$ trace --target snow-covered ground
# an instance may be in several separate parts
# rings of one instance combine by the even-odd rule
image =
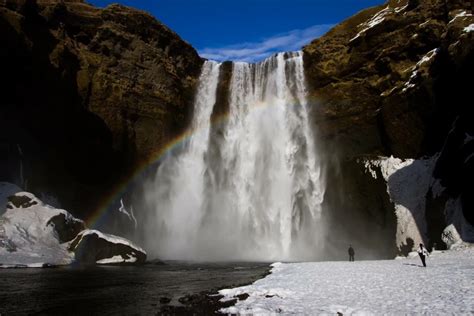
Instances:
[[[231,299],[235,296],[245,293],[251,295],[245,300],[239,301],[235,306],[223,309],[222,313],[249,314],[265,314],[326,315],[377,315],[386,314],[395,315],[418,314],[443,315],[461,314],[465,315],[474,313],[474,246],[433,254],[427,258],[427,267],[423,269],[419,257],[395,260],[343,262],[327,262],[274,264],[271,274],[251,285],[232,289],[221,290],[220,294],[224,295],[223,300]]]

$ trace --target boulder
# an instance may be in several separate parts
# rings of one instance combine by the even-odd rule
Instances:
[[[44,203],[29,192],[18,192],[8,198],[7,210],[0,218],[0,264],[10,266],[18,266],[37,267],[47,265],[61,265],[70,264],[73,260],[74,254],[68,251],[66,242],[65,244],[60,236],[64,236],[63,231],[72,230],[72,227],[84,225],[83,221],[73,218],[71,214],[64,210],[54,208]]]
[[[146,252],[126,239],[111,235],[107,235],[95,230],[88,230],[83,221],[72,216],[69,212],[49,206],[28,192],[18,192],[8,198],[7,211],[0,218],[0,266],[13,267],[43,267],[59,265],[66,265],[75,262],[90,264],[129,263],[143,263],[146,259]]]
[[[80,233],[77,236],[71,243],[69,250],[75,252],[75,261],[84,264],[131,264],[144,263],[146,260],[146,252],[141,248],[135,245],[128,240],[117,236],[102,233],[96,230],[85,230]]]

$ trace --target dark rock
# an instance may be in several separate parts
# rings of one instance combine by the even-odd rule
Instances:
[[[167,304],[171,302],[171,298],[165,297],[161,297],[159,301],[161,305],[162,304]]]
[[[18,158],[17,144],[21,145],[24,175],[28,180],[28,190],[36,193],[55,192],[63,207],[80,217],[87,216],[107,194],[131,172],[148,160],[167,143],[185,130],[192,113],[193,94],[202,61],[194,49],[177,35],[147,13],[118,5],[111,5],[104,9],[96,8],[81,1],[9,1],[0,1],[0,85],[2,92],[0,103],[0,175],[12,182],[18,175]]]
[[[38,203],[35,199],[28,195],[23,195],[20,193],[15,194],[15,195],[8,197],[8,200],[11,205],[7,205],[7,208],[13,209],[14,208],[27,208],[38,204]]]
[[[122,257],[122,262],[113,262],[113,264],[143,264],[146,260],[146,254],[144,251],[123,239],[112,235],[106,235],[96,231],[87,230],[80,233],[71,243],[69,250],[74,252],[76,261],[82,264],[95,264],[100,260],[107,259],[118,256]]]
[[[53,225],[54,228],[58,236],[59,241],[62,243],[70,241],[75,238],[78,234],[86,228],[85,223],[81,220],[79,220],[71,216],[67,216],[64,214],[58,214],[50,219],[47,223],[47,225]]]
[[[246,300],[249,296],[249,295],[248,293],[244,293],[236,296],[240,301]]]

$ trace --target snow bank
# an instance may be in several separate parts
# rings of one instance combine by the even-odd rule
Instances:
[[[220,313],[245,314],[273,314],[278,313],[300,315],[335,315],[339,313],[346,315],[362,315],[451,314],[470,314],[474,309],[474,267],[472,263],[474,258],[474,248],[470,247],[443,253],[437,253],[427,258],[427,268],[422,267],[419,258],[376,261],[295,263],[273,265],[272,274],[248,286],[222,290],[220,294],[224,295],[223,301],[232,299],[241,294],[246,293],[250,296],[245,300],[238,301],[236,305],[228,308],[221,309]]]

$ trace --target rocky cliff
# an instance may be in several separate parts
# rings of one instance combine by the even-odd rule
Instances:
[[[98,200],[118,183],[120,179],[186,128],[191,115],[194,90],[202,62],[195,50],[175,33],[146,13],[119,5],[112,5],[100,10],[81,1],[3,0],[0,4],[0,85],[1,89],[0,108],[0,174],[3,180],[15,181],[26,189],[38,193],[52,193],[58,197],[63,206],[78,215],[86,215],[96,204]]]
[[[397,0],[360,12],[337,26],[325,35],[305,47],[305,66],[313,110],[313,123],[321,141],[321,150],[326,156],[328,187],[325,202],[327,208],[333,211],[332,220],[341,222],[350,236],[355,236],[360,229],[368,229],[367,225],[379,227],[390,236],[395,229],[406,232],[407,228],[400,228],[400,218],[386,221],[394,211],[395,199],[390,195],[391,189],[382,184],[374,185],[383,175],[368,174],[364,161],[377,160],[379,155],[403,158],[420,159],[441,154],[440,159],[434,159],[435,169],[429,169],[433,184],[440,181],[444,198],[435,197],[432,187],[420,193],[423,207],[424,222],[417,225],[426,243],[440,242],[442,227],[446,227],[444,212],[446,200],[460,199],[465,218],[474,224],[472,211],[473,181],[473,144],[470,140],[474,134],[470,100],[474,69],[474,2],[434,0],[406,1]],[[401,240],[386,246],[401,249]],[[358,220],[354,226],[352,221],[339,221],[351,216]]]

